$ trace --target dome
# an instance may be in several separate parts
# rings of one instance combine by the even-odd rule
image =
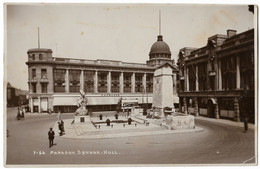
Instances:
[[[157,41],[158,42],[155,42],[152,46],[150,51],[150,55],[153,54],[170,54],[171,56],[171,52],[169,47],[167,43],[164,42],[162,37],[163,36],[159,35]]]

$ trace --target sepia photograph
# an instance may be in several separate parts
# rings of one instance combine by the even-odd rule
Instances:
[[[4,152],[4,167],[94,167],[121,166],[125,167],[192,166],[258,166],[258,126],[257,106],[258,100],[257,90],[258,74],[257,70],[258,22],[258,6],[254,4],[185,4],[163,3],[4,3],[4,10],[4,87],[4,130],[3,134]]]

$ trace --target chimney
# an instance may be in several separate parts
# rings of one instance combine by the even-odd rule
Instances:
[[[227,33],[228,38],[232,37],[232,36],[236,35],[236,32],[238,31],[229,29],[228,28]]]

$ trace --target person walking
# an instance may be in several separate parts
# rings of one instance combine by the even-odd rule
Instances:
[[[244,120],[244,132],[246,133],[248,130],[248,119],[247,115],[245,115]]]
[[[58,122],[58,127],[60,131],[59,135],[60,134],[61,137],[63,133],[62,126],[61,122]]]
[[[53,147],[53,142],[55,134],[55,133],[52,129],[51,127],[48,133],[49,145],[49,149],[52,145]]]

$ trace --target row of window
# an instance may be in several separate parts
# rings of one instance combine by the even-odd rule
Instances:
[[[46,79],[47,77],[47,69],[41,69],[41,77],[42,79]],[[32,79],[35,78],[36,78],[36,69],[32,69],[31,73],[32,71],[32,73],[31,77],[32,75]]]
[[[65,80],[66,70],[62,69],[54,69],[54,92],[65,92]],[[79,70],[69,70],[69,92],[78,92],[80,89],[80,79],[81,71]],[[95,72],[93,71],[84,71],[84,91],[88,93],[93,93],[94,91]],[[97,78],[98,84],[97,88],[98,92],[108,92],[107,89],[107,78],[108,72],[98,72],[98,80]],[[111,91],[112,93],[116,93],[120,92],[120,74],[118,73],[113,73],[115,72],[111,73]],[[124,73],[124,78],[123,89],[125,93],[130,93],[131,91],[132,76],[131,73]],[[135,74],[135,92],[142,92],[144,91],[142,83],[142,74]],[[153,75],[147,74],[146,79],[146,92],[150,92],[149,93],[153,92]]]
[[[47,87],[48,87],[48,83],[41,83],[41,93],[47,93],[48,92]],[[32,93],[37,93],[37,83],[31,83],[31,89]]]
[[[35,54],[31,54],[33,55],[29,55],[29,58],[33,59],[31,60],[36,60]],[[37,55],[39,56],[39,60],[43,60],[43,55],[41,54]]]
[[[214,63],[209,64],[210,68],[211,71],[215,72],[215,74],[211,76],[210,74],[207,78],[207,62],[202,63],[198,64],[198,78],[196,75],[196,65],[192,65],[188,67],[189,81],[189,91],[195,91],[196,89],[196,80],[198,83],[199,91],[212,90],[216,90],[217,88],[215,81],[217,76],[216,71],[214,67]],[[229,56],[221,59],[222,87],[223,90],[232,90],[237,88],[236,83],[237,74],[236,73],[237,57],[233,56]],[[253,55],[250,55],[250,53],[246,53],[243,55],[239,56],[240,62],[240,84],[241,84],[240,88],[243,89],[254,89],[254,70],[253,72],[254,62]],[[184,82],[181,82],[181,90],[184,91]],[[209,86],[207,86],[207,81],[209,81]],[[181,71],[182,75],[184,70]]]

